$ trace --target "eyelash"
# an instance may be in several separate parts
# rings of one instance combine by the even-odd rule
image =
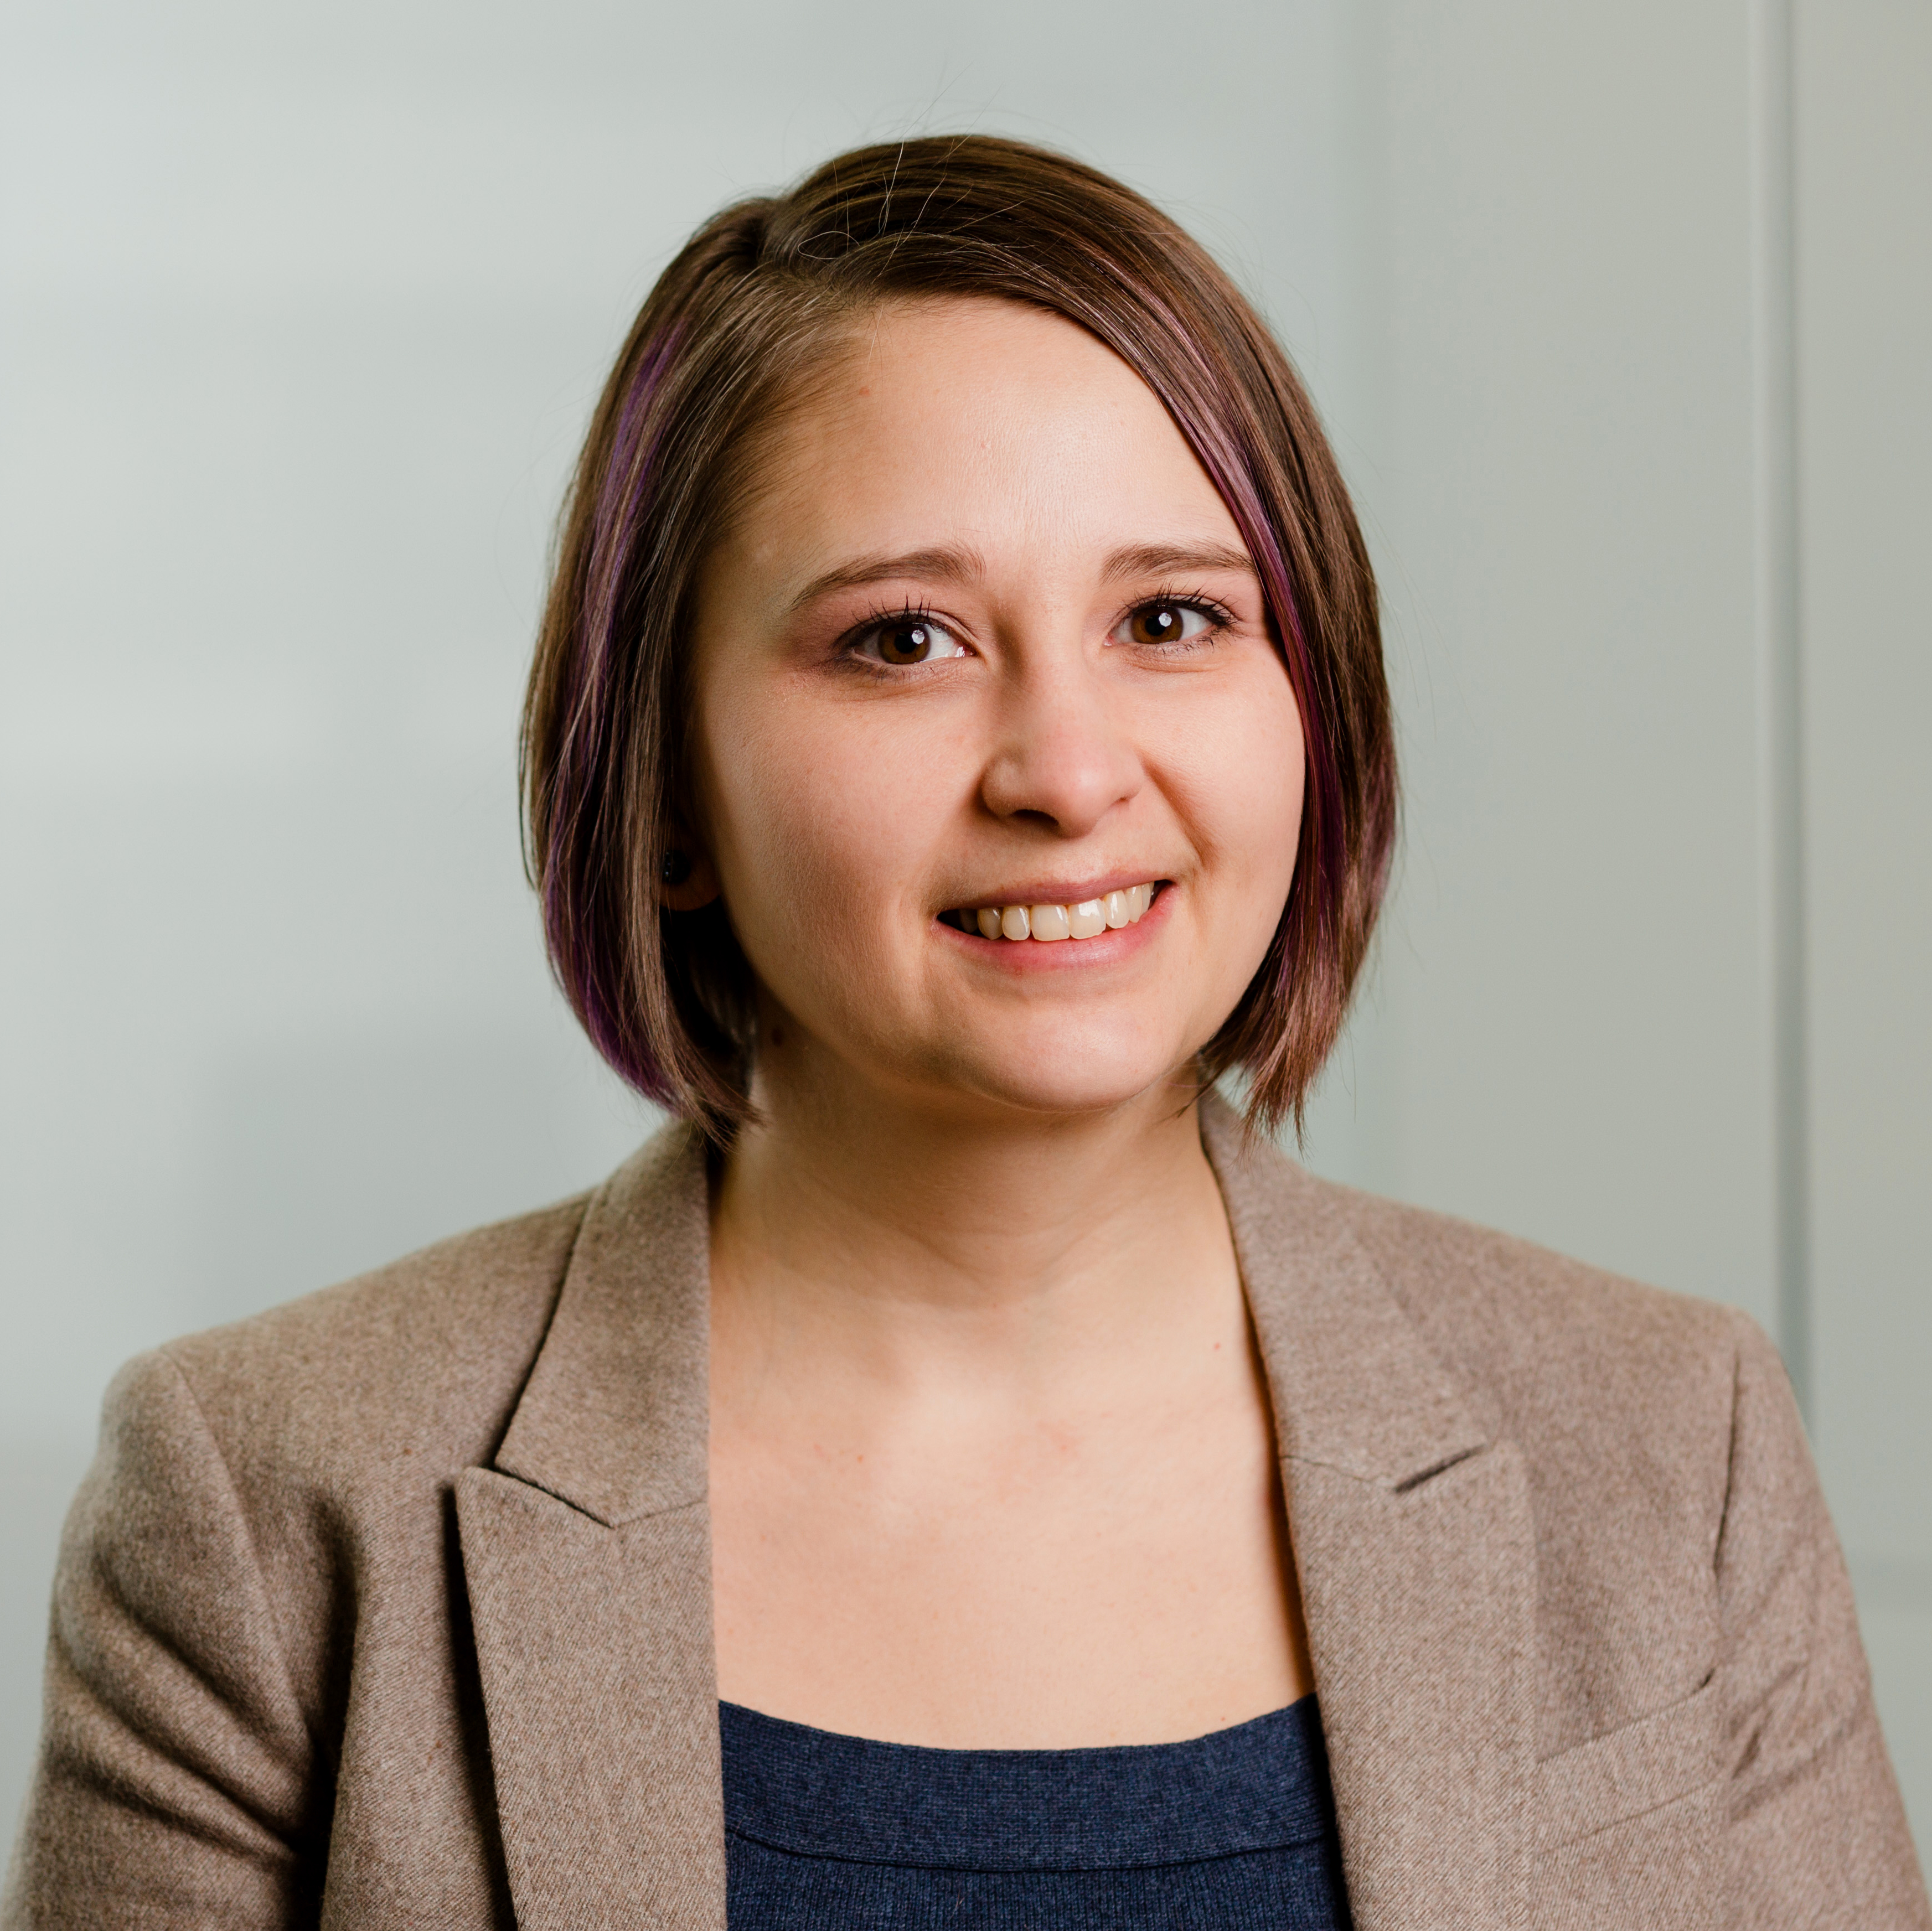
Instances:
[[[1142,645],[1137,648],[1174,652],[1193,649],[1233,626],[1234,615],[1226,606],[1204,592],[1162,592],[1140,601],[1121,613],[1114,628],[1143,610],[1160,608],[1190,610],[1207,619],[1210,629],[1203,635],[1168,645]]]
[[[938,617],[928,604],[907,601],[899,605],[879,607],[844,634],[835,648],[835,661],[861,673],[895,680],[929,667],[920,665],[895,666],[861,656],[859,647],[870,635],[882,629],[929,622],[950,630],[952,627]]]
[[[886,675],[896,675],[922,666],[893,667],[859,656],[857,646],[868,636],[884,627],[942,622],[928,604],[908,601],[898,606],[878,609],[846,633],[838,649],[844,661]],[[1109,635],[1128,619],[1144,610],[1165,607],[1191,610],[1206,619],[1210,627],[1208,638],[1232,626],[1234,614],[1217,600],[1200,591],[1181,593],[1162,591],[1140,600],[1122,612],[1109,629]],[[1176,652],[1197,647],[1204,639],[1199,636],[1168,645],[1141,645],[1139,649]]]

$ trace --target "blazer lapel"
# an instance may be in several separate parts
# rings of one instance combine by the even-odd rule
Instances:
[[[1344,1863],[1357,1931],[1425,1926],[1490,1930],[1525,1918],[1515,1819],[1533,1767],[1536,1684],[1534,1534],[1521,1453],[1485,1423],[1481,1405],[1432,1354],[1347,1225],[1344,1193],[1312,1180],[1270,1147],[1246,1145],[1232,1111],[1212,1096],[1203,1105],[1204,1137],[1224,1192],[1274,1406],[1287,1509],[1336,1801]]]
[[[703,1147],[692,1135],[672,1131],[648,1146],[592,1198],[545,1342],[493,1468],[460,1477],[456,1501],[512,1903],[524,1930],[723,1931],[724,1874],[707,1501],[707,1229]],[[1524,1921],[1514,1822],[1532,1767],[1534,1735],[1534,1546],[1526,1473],[1516,1446],[1497,1438],[1480,1403],[1432,1353],[1348,1225],[1345,1194],[1311,1180],[1270,1148],[1246,1146],[1232,1111],[1212,1096],[1202,1105],[1203,1135],[1226,1198],[1274,1405],[1288,1509],[1358,1931],[1424,1926],[1490,1930]]]
[[[701,1144],[675,1129],[652,1143],[592,1197],[546,1339],[492,1469],[467,1471],[457,1482],[456,1504],[508,1876],[518,1923],[526,1930],[722,1931],[724,1873],[706,1489],[708,1287],[705,1177]]]

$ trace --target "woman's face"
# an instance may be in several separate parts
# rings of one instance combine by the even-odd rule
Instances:
[[[896,1093],[1051,1113],[1118,1106],[1172,1075],[1220,1030],[1264,956],[1290,889],[1304,783],[1300,717],[1236,524],[1160,403],[1120,360],[1067,321],[1012,304],[956,300],[885,308],[761,455],[758,492],[701,577],[695,675],[699,828],[736,931],[762,988],[761,1081],[830,1065]],[[1151,905],[1136,919],[1135,888],[1150,888]]]

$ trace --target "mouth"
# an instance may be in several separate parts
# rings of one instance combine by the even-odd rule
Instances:
[[[1072,902],[1016,903],[952,909],[940,915],[942,922],[986,940],[1018,943],[1090,940],[1140,922],[1167,882],[1156,880],[1109,891],[1097,896]]]

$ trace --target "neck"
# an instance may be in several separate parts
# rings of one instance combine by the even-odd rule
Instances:
[[[1079,1384],[1096,1387],[1139,1365],[1158,1376],[1163,1351],[1240,1318],[1239,1284],[1218,1188],[1202,1146],[1192,1085],[1166,1084],[1106,1111],[1054,1116],[930,1103],[814,1080],[807,1087],[764,1078],[757,1091],[761,1119],[742,1134],[728,1159],[713,1206],[714,1345],[769,1381],[849,1393],[854,1378],[921,1399],[953,1393],[1034,1405]]]

